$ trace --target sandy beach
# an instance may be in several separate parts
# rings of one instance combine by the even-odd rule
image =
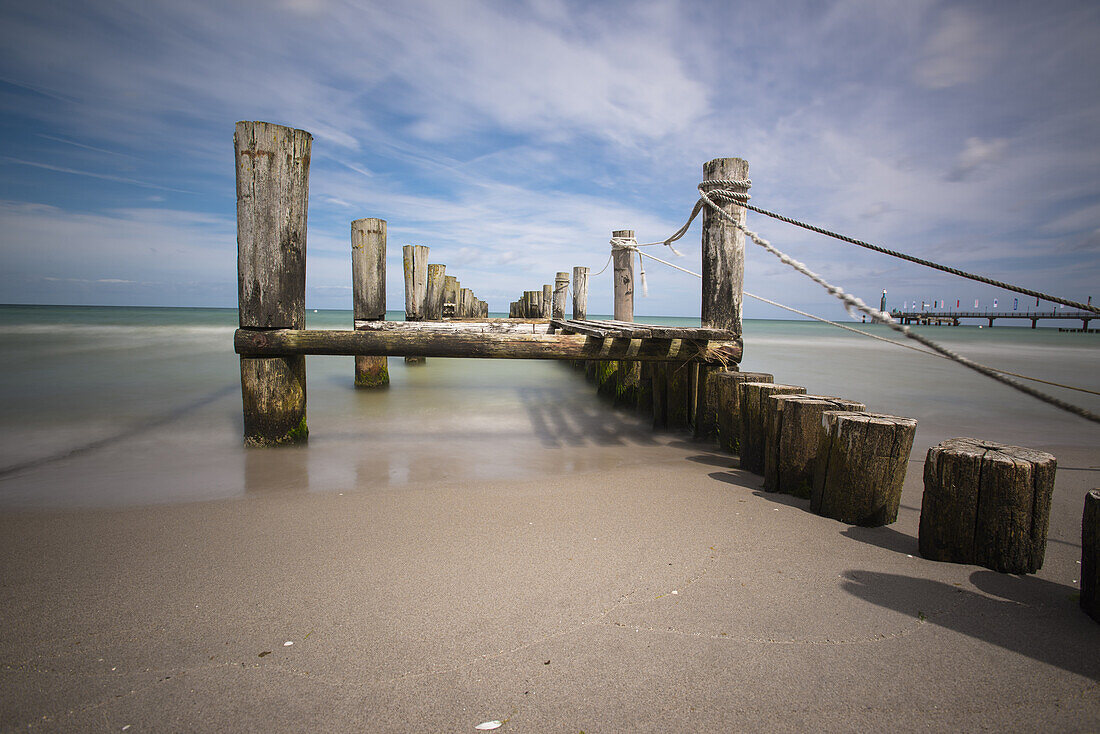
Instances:
[[[1078,608],[1082,496],[1100,483],[1097,428],[950,365],[875,343],[871,347],[798,322],[748,322],[746,365],[816,392],[860,399],[877,411],[918,418],[899,521],[881,529],[856,528],[814,515],[805,500],[762,492],[760,477],[739,470],[737,459],[677,432],[653,432],[649,419],[596,398],[579,371],[550,363],[432,359],[415,369],[390,359],[391,386],[381,391],[354,390],[350,359],[315,357],[308,362],[310,441],[304,448],[244,450],[236,358],[227,347],[235,312],[63,311],[12,317],[13,347],[0,353],[6,414],[0,415],[0,723],[2,731],[298,731],[471,732],[482,722],[503,721],[502,732],[714,731],[1095,731],[1100,728],[1100,627]],[[916,547],[927,446],[964,435],[1051,451],[1059,461],[1045,564],[1028,578],[920,558]],[[1095,388],[1096,346],[1089,335],[951,330],[936,333],[993,363]],[[162,325],[175,318],[191,335],[177,344]],[[73,331],[52,321],[78,318],[90,323]],[[82,365],[81,381],[66,381],[72,364]],[[317,317],[347,324],[339,312]]]
[[[656,434],[650,446],[602,448],[630,455],[633,465],[518,482],[426,481],[395,493],[363,481],[353,492],[309,494],[282,488],[233,500],[108,510],[7,512],[0,519],[0,557],[4,558],[2,724],[4,731],[473,731],[481,721],[503,720],[503,731],[957,731],[961,730],[1094,731],[1100,726],[1100,627],[1080,611],[1076,597],[1082,496],[1098,479],[1095,451],[1053,447],[1060,460],[1045,566],[1033,578],[999,574],[976,567],[926,561],[916,554],[923,448],[914,450],[898,523],[879,529],[856,529],[809,513],[806,501],[761,492],[759,478],[735,469],[736,460],[677,434]]]

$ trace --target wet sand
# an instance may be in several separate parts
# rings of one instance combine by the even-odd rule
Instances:
[[[738,471],[735,459],[673,433],[589,449],[593,463],[519,479],[424,477],[397,490],[363,471],[349,491],[306,491],[271,468],[239,498],[119,509],[5,511],[0,517],[3,623],[0,627],[0,726],[3,730],[112,731],[469,731],[485,720],[505,720],[503,731],[955,731],[987,728],[1020,731],[1096,731],[1100,726],[1100,626],[1081,612],[1076,598],[1083,494],[1100,481],[1096,450],[1036,445],[1058,455],[1059,466],[1046,560],[1040,573],[1025,578],[919,558],[916,546],[925,442],[914,449],[898,523],[887,528],[857,529],[809,513],[806,501],[761,492],[759,477]],[[595,460],[612,451],[614,464]]]

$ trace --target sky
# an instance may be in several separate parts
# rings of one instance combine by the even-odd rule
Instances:
[[[1100,42],[1100,3],[936,2],[929,0],[839,0],[832,2],[614,2],[554,0],[271,0],[0,1],[0,303],[202,306],[236,306],[236,241],[233,130],[237,120],[263,120],[306,130],[313,135],[308,222],[307,308],[351,308],[350,221],[374,216],[388,220],[388,307],[403,310],[401,245],[421,244],[495,311],[579,264],[597,271],[607,262],[611,231],[633,228],[641,242],[661,241],[687,220],[705,161],[722,156],[748,160],[754,204],[862,239],[1070,299],[1100,298]],[[1014,295],[853,247],[750,213],[747,224],[781,249],[874,306],[885,288],[891,305],[934,300],[1010,308]],[[825,317],[847,319],[842,307],[821,288],[749,243],[744,289]],[[636,293],[636,315],[699,315],[699,280],[647,261],[648,298]],[[611,312],[611,268],[590,282],[590,313]],[[700,264],[699,221],[677,247],[685,256],[661,255],[697,272]],[[746,299],[747,318],[785,318],[787,313]]]

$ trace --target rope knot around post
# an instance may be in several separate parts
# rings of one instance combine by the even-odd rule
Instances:
[[[636,238],[630,237],[613,236],[610,240],[610,244],[613,252],[618,251],[625,251],[638,255],[639,274],[644,297],[648,297],[648,290],[646,276],[642,254],[639,248]]]

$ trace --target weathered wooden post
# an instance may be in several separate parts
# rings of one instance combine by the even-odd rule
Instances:
[[[1100,489],[1094,489],[1086,493],[1082,521],[1082,550],[1080,594],[1080,603],[1084,611],[1100,623]]]
[[[587,319],[588,283],[589,271],[589,267],[575,266],[573,269],[573,302],[572,319],[584,320]]]
[[[419,321],[424,319],[427,294],[427,263],[429,247],[420,245],[407,245],[402,248],[403,252],[403,264],[405,287],[406,321]]]
[[[541,318],[546,319],[551,318],[553,303],[553,286],[549,284],[544,284],[542,287],[542,297],[540,302],[541,306]]]
[[[312,137],[308,132],[264,122],[243,121],[236,124],[234,137],[237,205],[239,326],[241,330],[305,329],[305,267],[309,169]],[[245,444],[263,446],[304,441],[309,437],[306,419],[306,380],[304,355],[262,357],[241,356],[241,379]]]
[[[822,416],[825,411],[863,411],[866,406],[860,402],[824,396],[797,394],[771,396],[767,402],[763,490],[773,492],[782,492],[806,499],[811,498],[814,465],[824,434]]]
[[[652,383],[652,411],[654,428],[665,428],[668,424],[668,374],[671,363],[665,362],[656,362],[651,365]]]
[[[569,277],[569,272],[556,272],[552,308],[552,318],[564,319],[568,293]]]
[[[612,254],[614,297],[613,311],[615,320],[634,322],[634,286],[633,251],[625,248],[613,246]],[[634,230],[618,230],[612,232],[612,238],[634,240]]]
[[[444,275],[443,299],[444,305],[443,313],[453,317],[457,315],[457,302],[459,290],[459,284],[456,276]]]
[[[460,298],[460,306],[459,310],[461,318],[465,319],[470,317],[471,313],[473,297],[472,289],[462,288]]]
[[[405,289],[406,321],[419,321],[424,320],[427,297],[427,270],[429,247],[420,245],[407,245],[402,247]],[[421,364],[426,362],[424,357],[407,357],[403,358],[407,364]]]
[[[907,467],[916,431],[916,419],[862,412],[838,412],[828,411],[823,414],[824,432],[814,467],[811,512],[847,523],[869,527],[890,524],[896,521]]]
[[[744,235],[735,225],[715,212],[708,206],[704,206],[702,214],[702,292],[701,323],[703,327],[723,329],[742,334],[742,308],[744,269]],[[717,424],[717,392],[710,376],[727,368],[718,365],[700,364],[696,372],[695,391],[695,436],[702,438],[714,438]],[[747,181],[749,170],[748,162],[740,158],[716,158],[703,165],[704,189],[708,189],[706,182],[720,180]],[[745,222],[746,209],[731,202],[715,202],[720,204],[722,211],[741,225]],[[748,187],[722,183],[713,187],[747,194]]]
[[[613,276],[613,318],[619,321],[634,322],[634,254],[632,250],[613,245],[612,252]],[[614,388],[616,404],[636,405],[641,374],[640,363],[633,361],[623,361],[611,366],[616,382]],[[619,240],[634,241],[635,234],[633,230],[623,230],[612,231],[612,241]]]
[[[673,428],[682,428],[690,425],[690,408],[689,404],[690,388],[690,364],[681,362],[665,362],[666,383],[665,392],[665,411],[666,425]]]
[[[740,394],[738,387],[741,382],[757,382],[770,383],[774,382],[774,376],[768,373],[752,372],[723,371],[711,376],[715,381],[717,408],[717,436],[720,448],[732,454],[740,453]]]
[[[437,321],[442,320],[444,299],[445,273],[445,264],[427,264],[427,294],[425,316],[426,320]]]
[[[778,384],[743,382],[738,386],[740,407],[740,468],[762,475],[764,470],[767,420],[767,399],[773,395],[796,394],[805,394],[805,387]]]
[[[924,490],[919,529],[919,550],[923,557],[934,560],[981,565],[1003,573],[1033,573],[1041,567],[1044,558],[1050,506],[1056,471],[1056,458],[1051,454],[1021,447],[1009,446],[968,438],[953,438],[929,449],[924,469]]]
[[[541,291],[535,291],[525,291],[525,312],[524,317],[528,319],[536,319],[540,317],[541,311]]]
[[[353,328],[359,328],[358,322],[384,320],[386,311],[385,268],[387,225],[385,220],[374,218],[366,218],[353,221],[351,227],[353,290]],[[371,388],[389,385],[388,364],[387,357],[356,355],[355,359],[355,388]]]

